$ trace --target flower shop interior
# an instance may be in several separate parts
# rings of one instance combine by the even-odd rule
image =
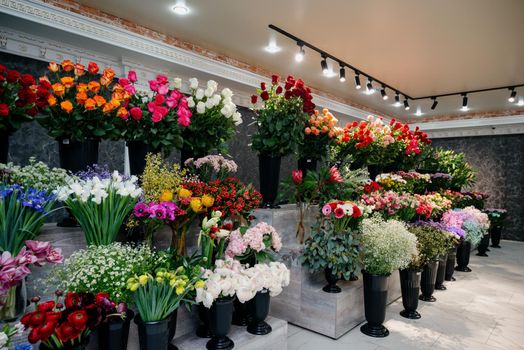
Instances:
[[[0,11],[0,350],[153,350],[466,349],[515,350],[524,348],[524,45],[524,2],[520,0],[353,0],[307,1],[105,0],[1,0]]]

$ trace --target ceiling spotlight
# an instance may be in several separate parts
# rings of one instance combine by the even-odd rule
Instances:
[[[368,77],[368,81],[366,86],[367,88],[367,93],[369,94],[373,94],[375,92],[374,88],[372,84],[372,79]]]
[[[329,71],[327,62],[326,58],[323,54],[321,64],[322,71],[324,75],[327,75]]]
[[[468,109],[468,99],[467,94],[462,94],[463,98],[463,100],[461,110],[463,111],[467,111]]]
[[[408,100],[406,97],[404,100],[404,107],[407,112],[410,108],[408,101]]]
[[[400,107],[401,105],[400,99],[399,92],[396,92],[395,97],[395,101],[394,106],[396,107]]]
[[[524,106],[524,98],[522,97],[520,98],[519,99],[519,100],[517,104],[519,106]]]
[[[386,89],[384,85],[382,85],[381,91],[381,95],[383,100],[387,100],[388,99],[388,95],[386,94],[386,90],[384,89]]]
[[[437,98],[436,97],[432,97],[433,102],[431,106],[431,110],[434,110],[438,104]]]
[[[276,53],[280,51],[281,49],[280,47],[275,44],[277,43],[272,42],[267,46],[265,47],[265,51],[269,52],[270,53]]]
[[[174,13],[178,15],[185,15],[189,13],[190,11],[188,7],[186,6],[185,1],[180,0],[171,8]]]
[[[417,110],[415,114],[417,116],[421,116],[422,114],[420,107],[417,107]]]
[[[346,81],[345,72],[345,68],[342,66],[340,66],[339,77],[340,82],[344,82]]]
[[[355,74],[355,88],[358,89],[356,90],[361,89],[361,85],[360,81],[359,74],[357,71]]]
[[[304,58],[305,54],[305,52],[303,48],[303,44],[299,43],[298,42],[299,47],[299,51],[295,56],[296,63],[297,62],[302,62]]]
[[[508,101],[512,103],[515,102],[516,98],[516,93],[518,92],[514,89],[516,88],[510,88],[509,90],[511,91],[510,98],[509,96]]]

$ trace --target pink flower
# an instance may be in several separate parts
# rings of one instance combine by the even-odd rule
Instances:
[[[130,70],[128,73],[128,77],[129,81],[133,82],[133,83],[137,81],[137,75],[135,71],[134,70]]]
[[[124,85],[124,90],[130,94],[133,95],[136,93],[136,89],[134,85],[130,84],[125,86]]]
[[[27,249],[28,248],[24,247],[22,249],[15,259],[17,265],[23,265],[34,264],[38,262],[38,259],[31,250],[27,250]]]
[[[148,106],[148,110],[150,113],[154,113],[157,107],[158,106],[154,103],[156,102],[150,102],[146,105]]]
[[[163,106],[160,106],[156,108],[155,112],[159,112],[161,114],[162,118],[162,119],[169,113],[169,109],[167,107]]]
[[[134,214],[137,218],[141,218],[146,216],[149,215],[149,208],[145,203],[141,202],[137,204],[136,204],[133,210]]]
[[[150,89],[155,92],[157,92],[159,88],[159,85],[157,81],[155,80],[151,80],[149,81],[148,81]]]
[[[162,105],[165,102],[166,98],[164,95],[160,95],[160,94],[155,96],[155,104],[158,106]]]
[[[118,83],[124,87],[128,85],[130,85],[130,81],[126,78],[119,78]]]
[[[158,93],[162,95],[166,95],[168,93],[169,89],[168,85],[159,85],[158,88]]]
[[[150,218],[152,218],[160,220],[164,220],[166,217],[166,209],[164,206],[157,204],[153,204],[155,205],[151,205],[149,209],[150,213]]]
[[[177,98],[170,95],[166,100],[166,105],[170,108],[175,108],[178,104],[178,100]]]
[[[156,78],[156,80],[159,84],[164,85],[168,84],[168,78],[164,75],[158,74]]]
[[[51,243],[49,242],[35,241],[31,240],[27,240],[25,243],[26,245],[36,257],[38,260],[45,259],[45,257],[49,252],[51,248]]]
[[[191,111],[187,108],[181,108],[181,106],[180,106],[177,112],[178,117],[178,123],[183,126],[187,126],[186,127],[190,124],[190,119],[192,115]]]
[[[337,207],[334,211],[335,218],[339,219],[343,217],[344,215],[344,211],[341,207]]]
[[[323,206],[322,211],[323,215],[325,216],[329,216],[332,212],[331,206],[328,204],[327,204]]]
[[[62,254],[61,248],[51,248],[51,249],[47,257],[46,256],[46,261],[49,263],[55,263],[53,264],[61,263],[64,261],[64,257]]]
[[[332,166],[330,169],[330,175],[329,182],[332,183],[340,183],[344,181],[339,171],[336,167],[337,166]]]
[[[292,179],[296,186],[297,185],[301,183],[302,183],[303,177],[303,175],[302,170],[293,170],[292,173]]]

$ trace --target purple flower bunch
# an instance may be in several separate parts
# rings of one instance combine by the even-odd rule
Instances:
[[[172,202],[152,202],[148,203],[140,202],[136,204],[133,210],[135,217],[140,218],[148,218],[158,220],[164,220],[169,222],[175,220],[177,215],[182,215],[183,211],[176,204]]]
[[[97,177],[101,180],[107,179],[111,179],[113,172],[109,168],[107,164],[102,165],[98,164],[94,164],[87,167],[86,170],[77,172],[75,175],[82,180],[88,180]],[[120,174],[123,181],[127,181],[131,178],[126,175]]]
[[[46,207],[48,203],[53,201],[57,198],[55,194],[49,194],[44,190],[38,190],[30,187],[24,190],[20,185],[16,184],[9,186],[4,186],[0,187],[0,199],[3,200],[10,198],[16,198],[16,200],[21,202],[24,207],[30,208],[40,213],[44,213],[46,211]]]

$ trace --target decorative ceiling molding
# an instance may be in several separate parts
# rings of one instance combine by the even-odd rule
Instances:
[[[516,116],[476,119],[467,119],[451,121],[441,121],[421,123],[414,124],[429,133],[429,137],[436,138],[461,137],[495,135],[524,134],[524,115],[516,115]]]

